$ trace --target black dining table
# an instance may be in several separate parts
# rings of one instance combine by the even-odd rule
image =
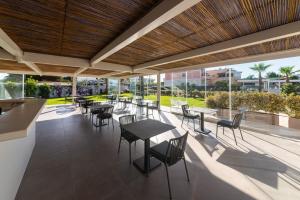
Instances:
[[[105,110],[110,108],[114,106],[110,104],[99,104],[101,105],[94,106],[90,109],[95,110],[96,110],[100,113],[105,111]],[[96,127],[98,127],[107,125],[107,123],[102,123],[102,122],[101,120],[99,126],[96,122],[96,124],[94,123],[92,124]]]
[[[160,165],[162,165],[160,161],[153,157],[150,158],[150,153],[149,155],[150,147],[150,138],[171,130],[175,129],[176,127],[172,125],[160,122],[161,121],[150,119],[145,119],[147,120],[143,120],[132,123],[122,126],[122,128],[126,131],[127,131],[144,141],[144,156],[133,161],[134,166],[142,172],[148,175],[148,173]]]

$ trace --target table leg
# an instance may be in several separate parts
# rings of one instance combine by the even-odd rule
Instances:
[[[204,131],[204,113],[201,112],[201,120],[200,118],[201,122],[201,131]]]
[[[201,119],[200,117],[200,129],[196,129],[195,131],[205,135],[208,135],[211,131],[207,129],[205,129],[204,124],[204,114],[202,111],[200,114]]]
[[[154,157],[150,157],[150,139],[146,139],[144,142],[144,156],[133,161],[134,166],[147,176],[148,176],[149,172],[153,170],[162,164],[161,163],[161,162],[155,158]]]
[[[147,176],[149,172],[150,157],[149,153],[150,147],[150,139],[146,139],[145,141],[144,148],[144,169]]]

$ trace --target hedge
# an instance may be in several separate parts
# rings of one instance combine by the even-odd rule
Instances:
[[[254,92],[248,93],[236,92],[232,92],[231,100],[232,104],[232,109],[236,110],[239,108],[244,107],[251,111],[263,111],[271,113],[285,113],[290,116],[300,118],[300,96],[294,96],[292,95],[288,96],[280,95],[272,93],[264,93]],[[211,108],[215,108],[228,109],[229,107],[229,92],[219,92],[207,97],[206,102],[207,106]]]

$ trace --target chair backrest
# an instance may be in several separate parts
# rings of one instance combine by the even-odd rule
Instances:
[[[167,160],[165,162],[169,164],[170,165],[172,165],[176,163],[184,157],[184,154],[186,146],[187,139],[189,132],[187,131],[184,135],[179,137],[175,138],[169,140],[169,143],[166,154],[167,156],[166,155]]]
[[[94,107],[98,106],[102,104],[102,102],[93,102],[92,107]]]
[[[130,97],[126,99],[125,102],[128,103],[132,103],[133,99],[133,97]]]
[[[233,129],[234,128],[238,128],[240,126],[242,118],[243,118],[243,113],[239,113],[235,114],[232,124]]]
[[[132,123],[136,121],[136,115],[126,115],[119,117],[119,122],[120,126],[121,126]]]
[[[189,109],[188,111],[189,107],[186,103],[185,105],[183,105],[181,106],[184,117],[185,116],[189,113]]]
[[[95,100],[86,100],[83,104],[87,106],[92,106],[94,101]]]
[[[109,108],[105,109],[105,113],[113,114],[114,106],[110,106],[112,107],[107,107]]]

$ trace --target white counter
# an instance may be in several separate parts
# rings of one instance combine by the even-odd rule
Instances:
[[[46,100],[38,99],[26,99],[22,100],[24,103],[17,106],[8,111],[0,116],[0,200],[14,200],[17,192],[33,150],[35,143],[35,134],[36,120],[44,106]],[[18,102],[21,100],[17,100]]]

